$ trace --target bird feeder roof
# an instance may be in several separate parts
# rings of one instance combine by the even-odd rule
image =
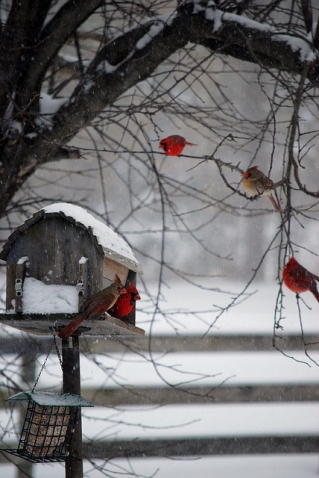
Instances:
[[[25,391],[16,394],[7,399],[7,401],[20,401],[31,400],[41,406],[58,406],[81,407],[92,407],[94,406],[81,396],[76,394],[66,393],[40,392]]]
[[[137,273],[142,274],[142,267],[136,259],[132,250],[128,244],[116,233],[102,222],[95,218],[91,214],[81,207],[67,203],[55,203],[44,208],[39,211],[13,232],[4,246],[0,254],[1,259],[6,260],[12,246],[18,238],[20,234],[24,232],[39,221],[47,217],[59,215],[74,225],[87,229],[90,234],[95,238],[98,244],[102,249],[105,257]]]

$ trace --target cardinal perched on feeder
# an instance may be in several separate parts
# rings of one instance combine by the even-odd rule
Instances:
[[[137,289],[134,283],[130,282],[127,288],[127,292],[122,294],[121,295],[113,307],[109,309],[108,313],[113,317],[120,319],[122,319],[129,314],[132,310],[134,306],[136,301],[141,299]]]
[[[115,275],[115,280],[111,285],[88,298],[84,303],[78,315],[66,326],[58,333],[59,338],[65,339],[71,336],[85,319],[97,319],[112,307],[113,307],[120,295],[128,292],[123,286],[118,275]]]
[[[294,257],[291,257],[285,267],[283,271],[283,280],[286,286],[291,290],[297,294],[304,292],[309,291],[314,295],[319,303],[319,293],[317,289],[316,281],[319,281],[319,277],[310,272],[298,263]]]
[[[280,212],[281,208],[280,206],[272,194],[271,190],[273,189],[274,185],[273,181],[269,178],[262,172],[258,170],[258,166],[253,166],[243,173],[243,178],[242,183],[245,190],[250,196],[265,195],[268,197],[272,204],[275,209]]]
[[[159,144],[159,149],[163,149],[166,155],[169,156],[177,156],[181,154],[184,149],[185,145],[193,146],[197,146],[197,144],[187,142],[185,138],[181,136],[177,135],[172,135],[168,137],[161,140]]]

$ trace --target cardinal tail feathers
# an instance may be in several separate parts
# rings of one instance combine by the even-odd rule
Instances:
[[[313,289],[311,289],[311,291],[315,297],[318,302],[319,302],[319,293],[317,289],[315,288]]]
[[[275,209],[279,212],[281,212],[282,211],[280,206],[271,193],[269,196],[268,194],[268,197],[272,204]]]
[[[66,339],[70,337],[87,317],[87,315],[85,314],[80,314],[66,326],[58,333],[58,336],[62,339]]]
[[[186,141],[185,145],[196,146],[197,146],[199,145],[189,142]]]

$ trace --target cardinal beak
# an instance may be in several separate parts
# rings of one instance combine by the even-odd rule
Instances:
[[[136,293],[134,297],[135,302],[136,301],[141,299],[140,295],[137,293]]]
[[[128,293],[128,291],[124,288],[123,287],[120,291],[120,296]]]
[[[164,145],[161,141],[158,147],[160,149],[164,149]]]

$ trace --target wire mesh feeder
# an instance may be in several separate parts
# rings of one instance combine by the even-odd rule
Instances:
[[[27,410],[18,447],[16,450],[10,449],[5,449],[5,451],[14,455],[25,459],[34,463],[55,462],[63,462],[69,454],[69,446],[73,435],[76,418],[79,407],[92,407],[92,405],[79,395],[65,393],[60,394],[48,392],[21,392],[9,398],[8,401],[28,400]]]

